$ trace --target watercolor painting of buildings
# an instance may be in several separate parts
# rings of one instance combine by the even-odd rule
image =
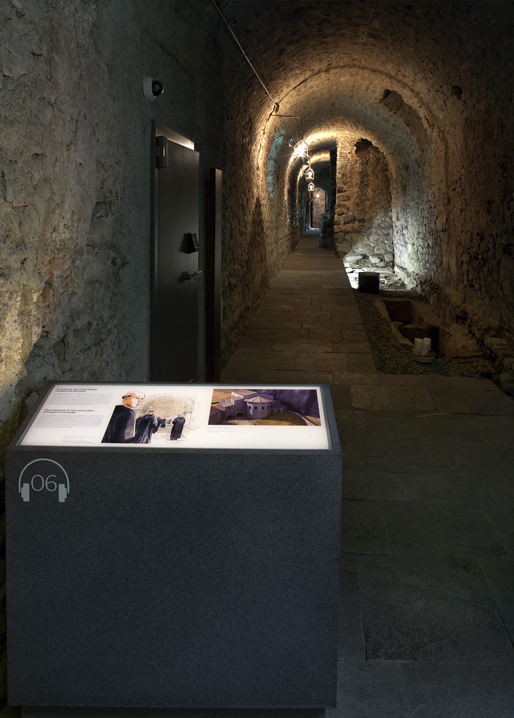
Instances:
[[[316,390],[240,389],[226,389],[224,390],[214,390],[210,409],[209,424],[214,425],[232,424],[252,425],[315,426],[320,426],[319,412]]]

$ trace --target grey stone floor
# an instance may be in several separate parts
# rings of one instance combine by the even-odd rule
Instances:
[[[337,708],[327,711],[327,718],[511,718],[514,714],[514,586],[514,402],[490,381],[458,377],[378,375],[342,262],[329,250],[317,249],[313,240],[302,241],[274,282],[222,376],[222,382],[330,383],[343,452],[343,514]]]

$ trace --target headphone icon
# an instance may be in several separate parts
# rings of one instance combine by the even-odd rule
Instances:
[[[24,502],[30,502],[30,497],[31,489],[37,493],[45,489],[50,492],[58,490],[58,503],[64,503],[70,491],[70,484],[68,476],[64,468],[57,462],[51,459],[41,458],[29,462],[20,473],[19,480],[18,490]],[[64,478],[65,483],[58,483],[57,474],[51,474],[45,477],[41,474],[33,474],[31,478],[22,483],[23,476],[28,467],[38,462],[44,461],[54,464],[59,467],[64,475],[61,479]]]

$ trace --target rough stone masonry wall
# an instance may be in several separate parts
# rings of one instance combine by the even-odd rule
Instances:
[[[279,134],[283,124],[274,119],[269,145],[261,145],[262,120],[247,108],[263,105],[263,91],[240,56],[233,53],[229,47],[227,54],[227,95],[232,100],[226,123],[227,150],[224,180],[223,267],[222,286],[223,308],[222,364],[226,363],[243,334],[271,282],[280,269],[296,241],[295,211],[292,189],[286,170],[291,150],[287,144],[288,134]]]
[[[201,188],[209,166],[222,166],[219,136],[221,129],[220,62],[214,42],[187,3],[133,0],[55,0],[47,3],[34,0],[3,0],[0,4],[1,61],[0,72],[0,226],[1,253],[0,288],[0,450],[4,449],[36,395],[47,380],[148,380],[150,210],[150,122],[154,118],[195,141],[201,156]],[[142,79],[146,73],[161,79],[166,87],[163,96],[150,104],[142,95]],[[5,670],[1,673],[0,700],[5,694]]]
[[[514,139],[512,121],[514,107],[512,93],[506,93],[503,78],[497,76],[477,91],[466,85],[460,99],[457,103],[459,121],[455,123],[449,146],[448,239],[446,249],[448,271],[445,284],[453,290],[453,296],[440,292],[437,300],[443,305],[450,303],[466,320],[480,339],[491,332],[497,336],[508,335],[514,345]]]
[[[339,140],[337,158],[337,182],[335,232],[335,250],[343,258],[346,265],[354,267],[374,265],[378,268],[392,266],[394,261],[393,244],[393,231],[391,211],[391,196],[389,174],[386,159],[380,150],[367,141],[346,138]]]

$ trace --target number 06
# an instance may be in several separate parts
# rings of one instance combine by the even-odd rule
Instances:
[[[56,481],[51,480],[56,478],[56,475],[49,475],[45,481],[41,475],[34,475],[31,480],[31,486],[33,490],[37,492],[42,491],[46,487],[47,490],[51,492],[55,491],[57,489],[57,485]],[[34,484],[34,479],[38,479],[42,482],[39,487]]]

